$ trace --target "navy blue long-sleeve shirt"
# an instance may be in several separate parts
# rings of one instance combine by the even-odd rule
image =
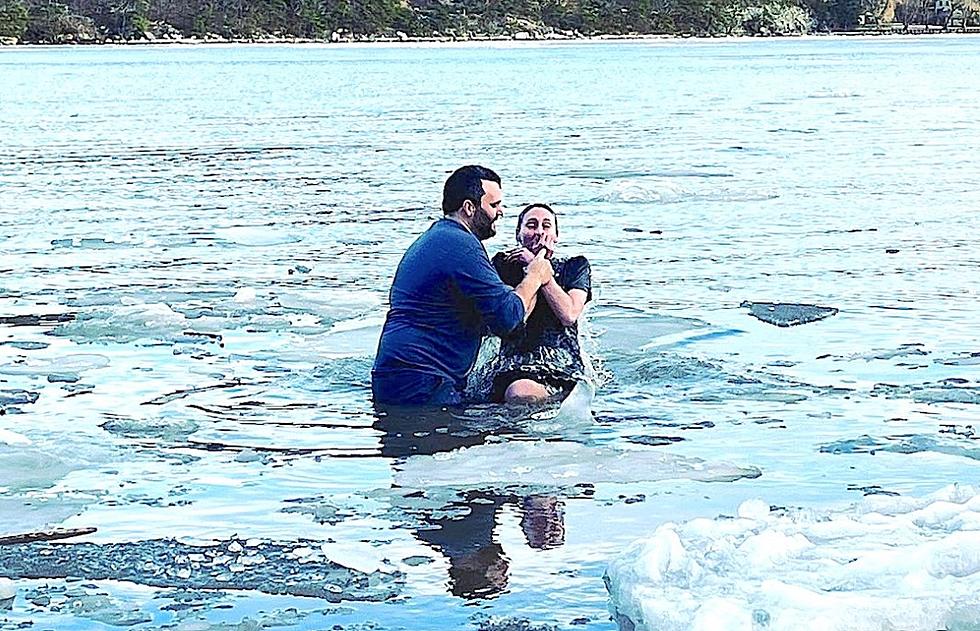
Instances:
[[[436,404],[457,403],[468,373],[475,362],[483,335],[491,334],[503,336],[511,333],[523,323],[525,309],[521,298],[502,281],[490,262],[483,244],[462,225],[452,219],[443,219],[436,222],[409,247],[398,266],[389,296],[390,307],[382,333],[372,373],[372,387],[376,403],[399,404]]]

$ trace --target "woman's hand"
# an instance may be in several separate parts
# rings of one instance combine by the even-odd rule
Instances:
[[[505,252],[505,260],[509,262],[518,262],[524,266],[528,265],[535,257],[534,253],[522,246],[519,246]]]
[[[555,251],[556,237],[550,234],[544,234],[541,238],[538,244],[547,252],[546,255],[549,259],[553,256]]]

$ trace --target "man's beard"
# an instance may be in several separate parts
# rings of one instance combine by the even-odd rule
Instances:
[[[499,213],[492,218],[485,213],[478,212],[475,216],[473,228],[474,235],[481,241],[486,240],[496,235],[495,222],[500,217]]]

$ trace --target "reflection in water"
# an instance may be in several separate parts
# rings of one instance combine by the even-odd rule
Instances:
[[[564,544],[564,516],[562,503],[555,496],[536,494],[525,496],[477,489],[463,492],[438,510],[430,510],[421,516],[422,526],[414,531],[420,540],[437,549],[449,560],[449,587],[453,595],[468,599],[492,597],[506,589],[508,583],[509,563],[501,545],[493,538],[499,510],[508,504],[521,508],[521,527],[529,547],[536,549],[550,549]],[[456,413],[444,408],[386,408],[377,410],[378,419],[373,428],[381,432],[382,456],[401,461],[410,456],[429,455],[484,444],[489,436],[518,433],[518,428],[500,417],[474,417]]]

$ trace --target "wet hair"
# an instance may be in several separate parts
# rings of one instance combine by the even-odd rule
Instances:
[[[554,220],[555,234],[558,235],[558,220],[556,211],[550,206],[544,203],[533,203],[526,206],[519,214],[515,234],[519,240],[520,233],[525,215],[534,208],[541,208],[546,210],[553,216]]]
[[[460,209],[464,201],[469,200],[479,207],[484,194],[483,181],[491,181],[501,185],[501,179],[495,172],[485,167],[474,165],[468,165],[459,168],[451,174],[445,183],[443,191],[442,209],[445,215],[453,213]]]

